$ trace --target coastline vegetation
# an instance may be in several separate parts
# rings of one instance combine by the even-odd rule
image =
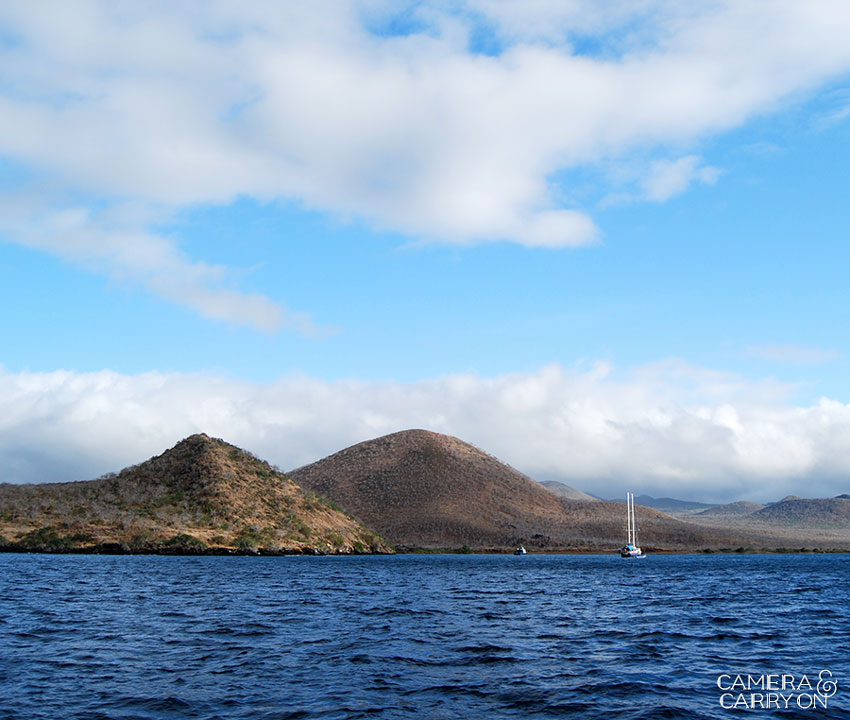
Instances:
[[[407,431],[360,444],[288,475],[252,454],[206,435],[194,435],[149,461],[85,482],[20,485],[0,484],[0,551],[65,553],[262,554],[352,554],[389,553],[436,554],[509,553],[522,544],[531,554],[611,553],[623,544],[623,503],[562,497],[461,440],[425,431]],[[640,508],[642,536],[654,540],[643,545],[650,554],[687,553],[837,553],[850,551],[850,497],[841,496],[824,501],[789,499],[753,510],[744,518],[741,513],[715,512],[698,522],[646,507]],[[798,523],[789,528],[788,517]]]

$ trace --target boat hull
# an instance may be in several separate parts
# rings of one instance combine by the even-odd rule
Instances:
[[[633,558],[638,559],[645,558],[646,554],[642,551],[638,545],[638,533],[633,494],[629,492],[627,495],[627,544],[620,549],[619,553],[622,558]]]

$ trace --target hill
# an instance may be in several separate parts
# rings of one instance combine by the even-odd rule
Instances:
[[[547,489],[560,497],[571,500],[576,500],[588,502],[598,502],[600,499],[576,489],[561,482],[551,480],[549,481],[537,481]]]
[[[635,497],[636,504],[654,508],[666,513],[672,513],[689,514],[695,512],[700,512],[714,507],[714,505],[705,503],[690,501],[685,501],[667,497],[657,498],[647,495],[642,495]]]
[[[612,551],[625,541],[625,503],[562,497],[492,456],[454,437],[414,429],[361,443],[286,475],[245,451],[202,434],[185,439],[166,452],[136,466],[87,482],[32,485],[0,485],[0,550],[196,553],[202,552],[333,553],[392,551],[382,534],[404,549],[469,547],[504,551],[521,544],[539,550]],[[789,547],[850,548],[850,498],[840,497],[823,500],[786,499],[763,508],[735,502],[720,512],[674,517],[653,508],[637,505],[643,547],[649,551]]]
[[[130,552],[200,552],[212,547],[219,551],[322,552],[390,551],[385,541],[323,499],[302,490],[293,480],[254,456],[223,441],[200,434],[185,439],[171,449],[143,463],[92,481],[30,485],[0,484],[0,543],[20,549],[43,550],[106,550]]]
[[[387,537],[406,546],[426,547],[510,545],[532,536],[561,519],[563,512],[561,503],[555,495],[526,476],[478,449],[456,438],[422,430],[408,430],[357,444],[310,465],[292,471],[290,475],[295,481],[343,506],[357,518],[382,532]]]
[[[755,512],[752,517],[758,521],[787,526],[796,526],[832,528],[850,528],[850,499],[841,496],[833,498],[813,499],[806,499],[795,497],[790,497],[764,507]]]
[[[475,447],[456,438],[422,430],[409,430],[363,442],[289,473],[296,482],[338,503],[367,525],[374,527],[400,548],[432,548],[461,547],[504,549],[519,545],[546,550],[612,550],[625,543],[625,502],[571,500],[555,495],[530,478]],[[652,508],[637,507],[639,523],[647,550],[661,548],[673,550],[771,545],[773,539],[763,535],[687,523]]]
[[[751,515],[765,507],[757,503],[744,501],[735,502],[711,507],[698,513],[698,517],[721,516],[744,516]]]

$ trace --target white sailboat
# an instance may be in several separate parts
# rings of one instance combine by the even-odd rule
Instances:
[[[627,493],[627,543],[620,551],[620,556],[624,558],[645,558],[646,554],[640,548],[638,542],[638,530],[636,520],[633,493]]]

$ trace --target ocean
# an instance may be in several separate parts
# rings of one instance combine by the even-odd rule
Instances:
[[[614,555],[417,555],[333,557],[194,557],[0,554],[0,718],[17,720],[186,719],[501,718],[709,718],[752,717],[850,718],[850,555],[660,555],[626,561]]]

